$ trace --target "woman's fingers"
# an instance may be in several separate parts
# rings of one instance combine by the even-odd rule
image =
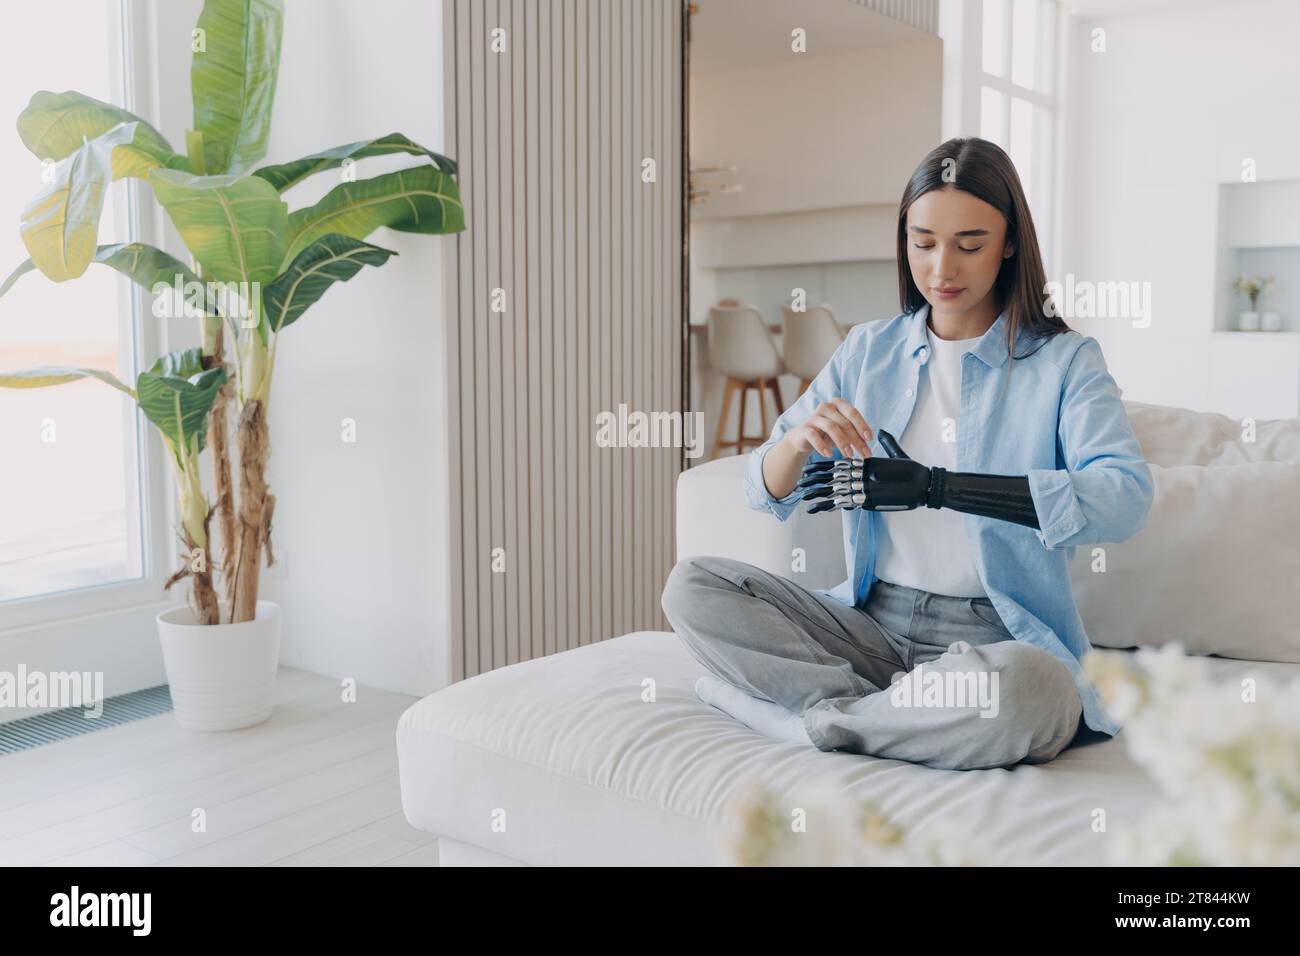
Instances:
[[[840,405],[833,403],[828,403],[824,414],[838,425],[840,430],[837,444],[847,457],[865,458],[869,455],[868,441],[864,439],[857,425],[847,416],[843,412]]]
[[[869,442],[874,438],[874,433],[859,410],[842,398],[835,398],[819,404],[813,413],[800,427],[808,445],[822,456],[832,458],[836,449],[846,458],[870,458]]]
[[[855,426],[836,409],[828,403],[809,419],[809,425],[823,432],[846,457],[865,457],[865,443],[857,432]]]
[[[833,453],[834,443],[829,437],[815,426],[809,423],[805,423],[809,440],[809,444],[820,454],[826,457],[833,457]]]
[[[874,437],[874,433],[859,410],[846,400],[837,397],[830,401],[852,425],[862,437],[864,442],[869,442]]]

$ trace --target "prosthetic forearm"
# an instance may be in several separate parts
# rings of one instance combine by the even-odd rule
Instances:
[[[807,509],[810,513],[857,508],[884,511],[912,510],[918,507],[941,508],[1012,522],[1037,529],[1039,525],[1027,477],[951,472],[941,467],[926,467],[908,458],[892,435],[883,430],[878,433],[881,444],[891,457],[816,462],[806,466],[798,486],[803,491],[802,500],[816,502]]]

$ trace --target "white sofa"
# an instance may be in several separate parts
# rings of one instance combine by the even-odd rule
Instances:
[[[692,688],[702,669],[671,632],[639,632],[483,674],[442,689],[411,706],[399,720],[397,740],[404,813],[413,826],[438,834],[442,865],[707,864],[728,862],[719,841],[725,806],[755,779],[784,794],[815,781],[869,800],[921,837],[929,825],[970,827],[1004,864],[1097,865],[1108,862],[1108,835],[1147,810],[1158,795],[1152,780],[1128,757],[1122,735],[1076,744],[1051,763],[981,771],[942,771],[886,759],[814,750],[765,739],[697,700]],[[1092,643],[1124,648],[1180,640],[1191,652],[1210,655],[1214,671],[1225,679],[1248,673],[1288,678],[1300,669],[1300,419],[1260,422],[1243,439],[1243,423],[1219,416],[1126,401],[1131,422],[1156,478],[1156,499],[1146,529],[1126,543],[1076,550],[1071,583]],[[786,523],[747,508],[740,484],[744,459],[734,457],[691,468],[678,485],[678,557],[703,553],[733,556],[788,576],[793,547],[806,548],[807,567],[798,580],[809,587],[833,586],[845,576],[839,521],[812,521],[800,511]],[[1094,810],[1106,809],[1108,832],[1094,832]]]

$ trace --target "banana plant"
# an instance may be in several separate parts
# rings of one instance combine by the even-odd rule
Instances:
[[[0,285],[0,298],[29,271],[59,283],[80,277],[93,264],[105,265],[150,291],[159,318],[181,311],[198,320],[201,346],[164,356],[129,389],[105,371],[61,367],[0,374],[0,387],[30,387],[96,378],[135,397],[143,414],[160,429],[172,457],[188,565],[172,577],[191,576],[196,617],[203,623],[242,622],[255,617],[262,554],[273,564],[270,535],[275,499],[265,480],[271,436],[267,416],[280,337],[333,285],[386,262],[397,253],[366,240],[378,229],[438,236],[465,230],[455,161],[396,133],[349,143],[286,162],[264,165],[278,79],[284,16],[282,0],[205,0],[193,33],[191,69],[193,120],[180,153],[153,125],[125,110],[73,91],[37,91],[18,118],[18,135],[45,167],[45,189],[25,208],[19,230],[29,256]],[[185,244],[188,262],[145,243],[99,245],[99,223],[110,184],[128,177],[145,183]],[[309,178],[333,172],[339,182],[316,203],[292,209],[284,195]],[[411,156],[416,165],[368,178],[356,178],[356,165],[369,157]],[[194,553],[213,554],[207,523],[216,514],[220,556],[200,574],[192,569]],[[196,459],[205,446],[211,451],[214,500],[210,503],[203,490]],[[233,410],[240,467],[238,493],[232,478],[229,422]],[[173,404],[166,427],[157,416],[164,398]],[[213,586],[212,567],[219,569],[224,601]]]

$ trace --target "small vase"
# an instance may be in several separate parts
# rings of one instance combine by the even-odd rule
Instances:
[[[1281,316],[1279,312],[1275,311],[1266,311],[1261,313],[1260,320],[1260,327],[1262,331],[1268,331],[1273,332],[1280,331],[1282,327]]]
[[[259,600],[254,621],[230,624],[198,625],[189,606],[174,607],[156,616],[175,717],[180,728],[195,731],[226,731],[252,726],[266,720],[272,712],[274,683],[278,664],[281,616],[278,604]]]
[[[1260,313],[1256,311],[1251,310],[1239,312],[1237,328],[1242,331],[1255,331],[1260,329]]]

